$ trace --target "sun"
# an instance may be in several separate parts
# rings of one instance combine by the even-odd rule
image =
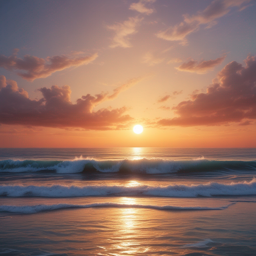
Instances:
[[[133,128],[134,133],[139,134],[141,134],[143,131],[143,127],[140,125],[135,125]]]

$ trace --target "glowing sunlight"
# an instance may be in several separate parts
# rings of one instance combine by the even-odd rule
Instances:
[[[140,125],[135,125],[133,128],[134,133],[139,134],[141,134],[143,131],[143,127]]]

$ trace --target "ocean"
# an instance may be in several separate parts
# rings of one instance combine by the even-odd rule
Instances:
[[[127,148],[45,149],[0,149],[0,255],[122,255],[185,255],[189,256],[212,255],[256,255],[256,149],[215,149],[149,148]]]

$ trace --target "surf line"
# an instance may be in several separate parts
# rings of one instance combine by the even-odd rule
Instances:
[[[232,205],[236,203],[232,203],[224,206],[218,207],[192,207],[170,206],[169,205],[163,206],[150,205],[132,204],[109,203],[95,203],[93,204],[86,204],[82,205],[78,204],[59,204],[47,205],[43,204],[39,205],[30,205],[22,206],[8,205],[4,205],[0,206],[0,212],[14,213],[23,214],[32,214],[41,212],[61,210],[62,209],[71,209],[92,208],[132,208],[149,209],[167,211],[203,211],[218,210],[222,210],[226,209]]]

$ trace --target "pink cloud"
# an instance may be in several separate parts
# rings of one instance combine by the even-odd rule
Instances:
[[[169,99],[173,99],[178,95],[182,93],[184,91],[180,90],[182,91],[175,91],[170,95],[166,95],[161,98],[156,102],[161,103],[162,103],[168,100]]]
[[[143,77],[139,77],[137,78],[131,79],[125,83],[114,89],[112,94],[110,95],[108,95],[108,99],[113,99],[119,95],[122,91],[126,90],[131,87],[133,86],[144,79]]]
[[[129,36],[133,34],[137,33],[137,28],[143,19],[144,18],[134,17],[129,17],[129,19],[121,23],[115,23],[114,25],[108,26],[106,27],[109,29],[114,31],[115,33],[113,40],[113,43],[109,46],[112,48],[120,47],[127,48],[131,47],[131,45],[129,41]]]
[[[167,95],[163,97],[158,100],[158,103],[162,103],[166,101],[170,98],[170,95]]]
[[[141,62],[145,63],[150,66],[154,66],[163,62],[164,60],[164,58],[158,57],[153,55],[152,53],[148,52],[143,56],[143,61]]]
[[[133,118],[125,113],[127,109],[124,107],[110,110],[105,108],[94,111],[95,106],[105,101],[116,97],[120,92],[124,90],[124,85],[122,85],[115,90],[113,94],[105,93],[101,93],[94,96],[89,94],[85,95],[75,101],[77,102],[73,104],[70,100],[71,91],[69,86],[58,87],[53,85],[50,89],[45,87],[38,90],[42,93],[42,98],[38,100],[34,100],[30,99],[27,92],[19,87],[15,81],[11,80],[6,80],[5,76],[0,76],[0,124],[38,126],[64,128],[71,127],[78,127],[88,129],[103,130],[114,129],[126,126],[127,122],[131,121]],[[127,88],[135,84],[138,79],[124,84],[128,87]]]
[[[256,57],[249,56],[245,61],[245,66],[234,61],[226,65],[219,73],[217,77],[208,88],[206,93],[195,92],[192,96],[190,100],[181,102],[173,108],[177,117],[170,119],[163,119],[158,121],[158,124],[162,126],[187,126],[210,125],[220,125],[227,124],[231,122],[235,122],[243,124],[251,124],[247,121],[256,120]]]
[[[170,110],[170,107],[166,106],[160,106],[159,109],[166,110]]]
[[[176,96],[182,94],[183,90],[179,91],[175,91],[173,92],[173,96]]]
[[[225,15],[229,12],[232,7],[239,7],[245,3],[247,3],[251,0],[213,0],[210,4],[206,9],[200,12],[193,16],[184,15],[184,19],[181,23],[167,29],[163,31],[159,31],[156,36],[159,38],[170,41],[183,41],[183,43],[186,43],[186,37],[190,34],[200,29],[200,26],[204,24],[208,24],[207,29],[216,23],[215,20]]]
[[[139,0],[139,2],[135,3],[133,3],[131,4],[129,9],[132,10],[136,11],[140,13],[149,15],[153,13],[154,11],[153,9],[146,7],[146,4],[149,3],[153,3],[157,0]]]
[[[0,67],[8,70],[12,70],[16,71],[18,75],[27,80],[32,81],[39,78],[44,78],[49,76],[55,72],[63,70],[73,66],[79,66],[88,64],[97,58],[99,54],[95,54],[88,56],[82,57],[70,58],[64,55],[59,56],[47,57],[46,59],[35,57],[37,56],[24,55],[23,59],[19,58],[14,54],[11,56],[7,57],[3,55],[0,55]],[[20,73],[18,70],[25,71]],[[17,48],[15,52],[17,54]]]
[[[204,60],[200,61],[190,60],[181,64],[179,67],[176,67],[177,70],[182,71],[194,73],[203,74],[211,70],[216,66],[222,63],[226,56],[223,56],[213,60]]]

